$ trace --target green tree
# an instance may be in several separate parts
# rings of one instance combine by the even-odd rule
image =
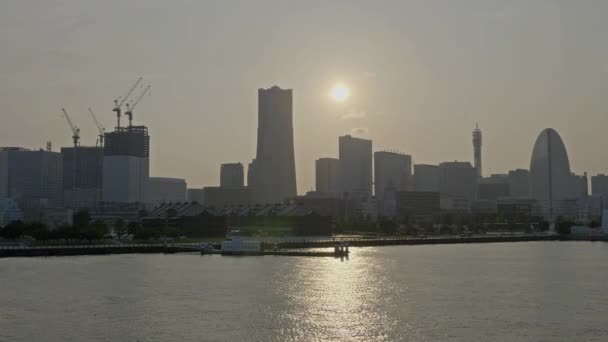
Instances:
[[[124,236],[127,232],[127,227],[123,219],[119,218],[114,224],[113,229],[114,227],[114,231],[118,238],[119,239]]]
[[[91,218],[88,210],[80,210],[73,214],[73,225],[77,227],[81,228],[85,227],[89,225],[91,221]]]
[[[14,240],[15,240],[19,238],[24,235],[25,231],[25,224],[21,221],[13,221],[0,230],[0,236],[7,239]]]

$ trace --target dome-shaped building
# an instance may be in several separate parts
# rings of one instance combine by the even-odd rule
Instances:
[[[553,219],[557,213],[555,212],[556,206],[561,201],[573,197],[572,190],[573,188],[571,171],[567,152],[564,144],[560,136],[554,129],[549,128],[542,131],[538,137],[535,143],[532,154],[530,168],[530,178],[531,194],[533,198],[539,201],[547,218]]]

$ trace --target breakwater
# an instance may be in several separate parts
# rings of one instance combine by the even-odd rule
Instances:
[[[123,245],[77,245],[55,246],[0,246],[0,257],[25,257],[48,256],[64,256],[87,255],[126,254],[143,253],[166,253],[193,252],[199,250],[195,247],[186,245],[143,244],[125,244]]]

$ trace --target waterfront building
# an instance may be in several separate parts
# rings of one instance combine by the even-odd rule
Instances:
[[[439,192],[439,168],[437,165],[419,164],[414,165],[413,186],[415,191],[432,192]]]
[[[242,188],[245,186],[244,181],[244,169],[242,163],[226,163],[221,165],[220,176],[220,187],[229,188]]]
[[[187,184],[185,180],[186,179],[161,177],[150,177],[148,184],[148,194],[145,202],[153,204],[168,203],[176,203],[187,202]]]
[[[559,134],[554,130],[549,128],[542,131],[536,141],[532,152],[530,168],[531,192],[531,196],[538,201],[542,208],[544,217],[553,221],[558,216],[568,211],[565,204],[567,200],[575,197],[573,191],[573,178],[571,175],[570,166],[565,146]]]
[[[397,194],[396,204],[397,215],[401,218],[406,218],[409,220],[428,222],[432,222],[434,217],[440,214],[440,196],[439,192],[411,191],[399,191]]]
[[[340,191],[343,195],[345,193],[358,194],[365,196],[371,197],[372,193],[372,141],[366,139],[356,138],[349,135],[339,137],[339,169]]]
[[[252,188],[256,203],[279,203],[297,195],[295,160],[294,154],[293,125],[292,89],[283,89],[276,86],[269,89],[258,89],[258,132],[257,151],[253,169],[248,176],[248,186]]]
[[[339,160],[335,158],[321,158],[315,161],[315,178],[316,192],[325,194],[338,195],[340,191],[339,176]]]

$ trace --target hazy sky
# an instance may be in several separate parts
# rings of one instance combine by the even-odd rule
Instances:
[[[484,173],[528,167],[534,139],[544,127],[554,127],[564,139],[574,172],[608,172],[607,134],[608,128],[608,19],[608,1],[488,0],[400,1],[209,1],[111,0],[101,1],[3,0],[0,9],[0,146],[43,147],[49,139],[55,148],[71,145],[71,135],[59,108],[66,107],[82,132],[82,144],[95,144],[96,130],[86,111],[91,106],[107,127],[114,127],[113,99],[126,91],[139,75],[153,86],[135,114],[135,123],[149,126],[152,146],[151,176],[186,177],[190,187],[219,184],[219,163],[240,161],[247,164],[255,155],[257,116],[257,88],[275,85],[294,89],[294,126],[298,192],[303,193],[314,186],[314,159],[337,155],[337,136],[352,132],[373,139],[374,150],[395,149],[412,154],[415,163],[435,163],[451,160],[472,160],[471,131],[477,121],[484,134]],[[329,88],[340,80],[351,88],[350,101],[340,104],[328,99]]]

